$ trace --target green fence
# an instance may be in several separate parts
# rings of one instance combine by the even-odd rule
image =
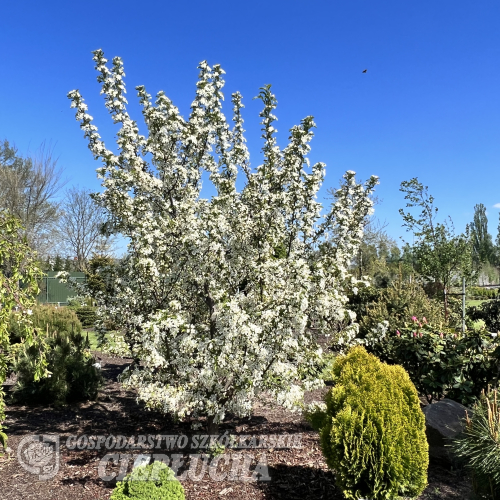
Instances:
[[[39,284],[40,288],[40,292],[36,299],[40,303],[48,303],[67,304],[67,298],[76,295],[76,291],[65,284],[60,282],[55,276],[59,273],[55,271],[48,271]],[[71,278],[77,282],[84,282],[86,278],[84,272],[71,272],[69,274]]]

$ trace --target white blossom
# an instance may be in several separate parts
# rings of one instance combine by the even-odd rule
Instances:
[[[297,406],[306,388],[316,387],[320,382],[309,374],[322,355],[309,324],[313,318],[321,333],[328,333],[331,325],[346,315],[346,282],[350,282],[349,266],[362,236],[363,220],[373,207],[369,196],[378,180],[373,176],[364,186],[356,182],[354,172],[347,172],[328,213],[323,218],[317,196],[326,168],[322,162],[310,167],[307,157],[315,125],[312,117],[307,117],[290,130],[289,145],[283,150],[277,146],[274,111],[277,102],[268,85],[262,88],[258,97],[264,104],[261,114],[264,162],[255,169],[250,167],[243,126],[241,94],[232,93],[233,127],[222,112],[223,69],[202,62],[190,116],[186,120],[162,91],[153,100],[142,85],[137,90],[148,135],[143,136],[127,112],[123,66],[120,58],[115,58],[110,69],[101,49],[93,53],[107,108],[118,125],[116,154],[105,147],[78,91],[68,93],[94,157],[103,161],[97,171],[104,190],[94,198],[109,213],[108,231],[123,234],[129,241],[127,257],[121,262],[113,298],[94,297],[100,302],[97,321],[112,320],[121,328],[124,337],[114,336],[114,344],[142,362],[124,373],[122,381],[138,389],[139,397],[151,406],[182,417],[206,415],[217,424],[229,412],[242,416],[250,414],[254,398],[266,391],[287,407]],[[201,198],[201,175],[206,171],[217,192],[210,200]],[[238,192],[235,182],[240,171],[246,176],[246,186]],[[347,342],[354,334],[355,328],[347,331]]]

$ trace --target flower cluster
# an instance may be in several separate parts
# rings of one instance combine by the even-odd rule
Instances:
[[[189,119],[185,120],[164,93],[159,91],[154,102],[143,86],[137,87],[148,135],[143,137],[127,112],[122,60],[115,58],[111,70],[101,49],[93,53],[106,104],[116,124],[122,126],[117,134],[118,154],[106,149],[78,91],[68,93],[94,157],[104,163],[97,171],[105,190],[94,198],[109,214],[107,230],[124,235],[129,241],[127,257],[121,261],[113,296],[100,311],[123,329],[124,337],[133,356],[141,360],[141,365],[126,372],[122,380],[138,389],[139,396],[151,407],[157,407],[181,417],[204,415],[217,424],[227,412],[248,416],[254,397],[266,390],[281,403],[290,407],[301,400],[304,388],[317,382],[306,377],[322,354],[311,331],[307,327],[312,317],[320,331],[326,332],[331,324],[345,316],[345,285],[350,280],[348,268],[362,236],[364,217],[373,210],[370,195],[378,180],[374,176],[363,185],[356,182],[354,172],[347,172],[327,214],[322,218],[316,196],[323,179],[326,166],[320,162],[311,167],[307,158],[315,124],[311,116],[290,130],[289,145],[282,150],[276,144],[273,112],[278,104],[268,85],[260,90],[264,162],[251,170],[244,136],[241,94],[232,94],[233,124],[231,128],[222,111],[223,69],[200,62],[198,83]],[[201,198],[201,175],[206,171],[217,192],[210,200]],[[236,189],[236,177],[241,170],[247,181],[241,192]]]

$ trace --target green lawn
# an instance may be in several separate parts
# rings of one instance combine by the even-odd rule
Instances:
[[[466,306],[478,306],[485,302],[489,301],[491,299],[482,299],[480,300],[466,300]]]
[[[83,330],[82,333],[85,337],[88,334],[89,341],[91,350],[98,350],[97,343],[97,336],[96,332],[92,329],[87,329],[89,330]],[[115,332],[107,332],[110,333],[117,333]]]
[[[94,330],[92,330],[88,329],[90,330],[85,330],[81,333],[84,335],[88,335],[90,346],[91,350],[96,350],[97,348],[97,336]]]

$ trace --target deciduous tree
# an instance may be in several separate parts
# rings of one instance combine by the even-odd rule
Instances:
[[[424,279],[441,285],[445,291],[443,296],[446,320],[448,316],[448,308],[447,293],[452,285],[459,283],[464,276],[469,282],[475,274],[472,263],[472,245],[468,234],[456,234],[451,218],[443,223],[436,221],[438,209],[434,205],[434,197],[428,193],[428,187],[420,183],[416,177],[401,183],[400,191],[405,192],[406,208],[418,207],[422,211],[417,217],[401,208],[399,211],[403,218],[405,227],[414,234],[415,241],[411,248],[415,269]]]
[[[120,128],[117,134],[118,154],[111,152],[101,140],[78,90],[68,93],[94,157],[104,162],[98,173],[105,191],[95,199],[111,216],[108,228],[129,238],[128,256],[120,261],[114,303],[109,306],[106,314],[122,325],[128,346],[142,364],[127,372],[125,379],[139,390],[139,396],[151,407],[158,407],[181,418],[207,416],[210,427],[221,421],[226,413],[249,415],[255,397],[266,390],[287,407],[300,401],[304,390],[319,382],[309,373],[321,354],[314,334],[306,328],[312,316],[321,332],[327,332],[330,324],[346,315],[344,285],[350,279],[349,266],[363,233],[363,221],[372,206],[369,196],[378,180],[374,176],[364,185],[356,184],[354,172],[347,172],[328,213],[321,219],[321,205],[315,198],[324,176],[325,164],[318,163],[311,167],[307,158],[315,124],[308,116],[290,130],[289,143],[283,151],[276,143],[273,112],[278,102],[267,84],[257,96],[262,102],[263,164],[252,170],[243,134],[242,97],[237,91],[232,96],[234,127],[230,127],[222,111],[223,68],[200,63],[196,95],[187,121],[162,91],[157,94],[155,103],[142,85],[137,89],[148,133],[144,137],[127,112],[122,59],[114,58],[111,70],[101,50],[93,52],[108,111]],[[216,193],[209,200],[201,197],[201,174],[207,171]],[[235,182],[240,170],[246,178],[245,188],[238,192]]]
[[[10,342],[10,336],[8,328],[10,315],[15,314],[24,338],[25,346],[44,341],[43,332],[34,332],[30,317],[38,290],[38,281],[42,274],[39,268],[34,254],[23,235],[24,231],[18,219],[4,211],[0,211],[0,444],[6,446],[7,436],[2,430],[2,423],[5,419],[2,385],[7,375],[7,368],[13,354]],[[45,359],[41,356],[36,361],[35,374],[36,380],[47,374]]]
[[[40,258],[44,258],[52,252],[57,240],[56,224],[59,217],[59,207],[56,196],[64,184],[62,177],[62,169],[57,167],[57,159],[54,158],[52,149],[42,144],[35,154],[25,157],[20,156],[16,148],[7,141],[0,145],[0,209],[6,210],[17,217],[21,222],[30,246],[38,252]]]
[[[105,228],[107,216],[102,206],[97,205],[92,198],[92,192],[86,188],[73,187],[67,190],[61,206],[61,216],[58,223],[61,245],[67,255],[72,255],[76,257],[75,264],[78,271],[86,271],[89,260],[93,254],[107,255],[112,253],[113,240],[110,235],[105,233]]]

